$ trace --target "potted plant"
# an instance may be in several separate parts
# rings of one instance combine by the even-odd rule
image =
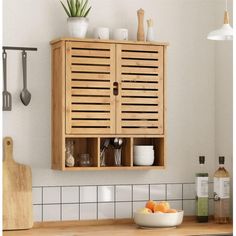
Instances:
[[[87,16],[89,13],[91,9],[91,5],[90,7],[86,6],[88,5],[88,0],[86,0],[84,3],[84,0],[67,0],[67,6],[61,1],[60,1],[65,11],[68,16],[68,21],[67,19],[68,24],[68,28],[69,30],[70,36],[74,37],[85,38],[87,32],[88,24],[88,20]]]

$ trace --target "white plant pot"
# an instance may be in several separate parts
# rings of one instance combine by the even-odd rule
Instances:
[[[88,18],[82,17],[71,17],[67,19],[68,24],[68,28],[70,36],[72,37],[85,38],[87,32],[88,26]]]

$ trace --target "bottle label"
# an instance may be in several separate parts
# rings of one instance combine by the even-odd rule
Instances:
[[[226,199],[230,197],[230,178],[227,177],[223,178],[214,177],[214,199],[217,200],[222,199]]]
[[[208,177],[196,177],[196,196],[199,198],[205,197],[208,198]]]

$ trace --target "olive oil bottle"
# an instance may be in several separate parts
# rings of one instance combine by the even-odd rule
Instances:
[[[231,222],[230,221],[230,176],[228,172],[224,167],[225,156],[220,156],[219,159],[219,167],[217,171],[215,172],[214,177],[214,218],[216,223],[222,223],[222,224]]]
[[[208,222],[208,173],[204,170],[205,168],[205,156],[199,156],[199,171],[196,175],[195,183],[196,187],[196,216],[197,220],[199,223],[204,222]]]

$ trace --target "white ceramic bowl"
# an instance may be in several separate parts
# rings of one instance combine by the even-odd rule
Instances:
[[[143,154],[141,153],[134,153],[134,157],[133,159],[134,165],[141,166],[148,166],[153,165],[154,161],[154,151],[148,153],[147,152]]]
[[[135,150],[134,151],[134,155],[152,155],[154,152],[154,150],[137,150],[139,151]]]
[[[184,211],[179,211],[175,213],[155,213],[145,214],[137,212],[134,213],[134,222],[138,225],[142,227],[172,227],[177,226],[181,224],[183,220]]]

